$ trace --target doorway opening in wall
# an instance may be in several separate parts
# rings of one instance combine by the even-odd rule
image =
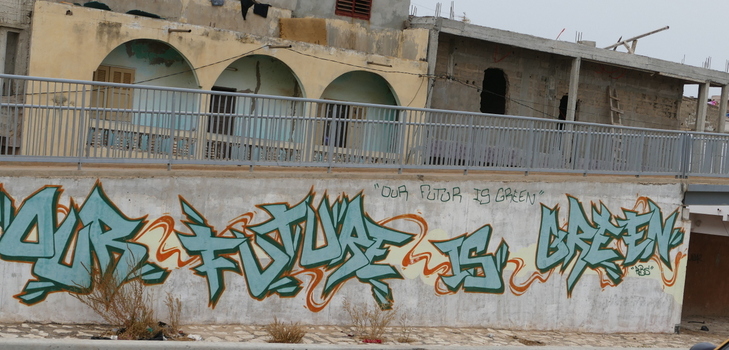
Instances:
[[[210,97],[209,112],[211,113],[208,117],[207,132],[220,135],[222,136],[213,136],[213,139],[207,141],[206,157],[210,159],[234,159],[233,155],[234,149],[233,144],[228,137],[223,138],[222,135],[234,136],[234,129],[237,97],[228,95],[212,94]],[[211,91],[232,92],[236,92],[236,88],[213,86]]]
[[[133,93],[131,88],[121,87],[94,86],[91,97],[91,106],[104,109],[95,112],[93,117],[98,120],[108,120],[122,122],[132,122],[132,113],[128,112],[133,106]],[[100,65],[93,74],[93,81],[127,84],[131,84],[135,82],[135,70],[131,68]]]
[[[692,226],[692,231],[689,237],[689,247],[686,268],[685,283],[681,319],[681,331],[700,330],[700,326],[705,326],[711,331],[726,327],[729,323],[729,297],[726,292],[729,287],[729,281],[726,277],[729,272],[729,257],[725,254],[729,246],[729,234],[726,223],[721,216],[711,215],[691,214]]]
[[[210,98],[210,104],[209,111],[211,114],[208,119],[207,132],[228,135],[233,135],[234,125],[234,115],[236,108],[236,97],[234,96],[212,94]],[[236,92],[236,88],[229,88],[225,87],[213,86],[211,90],[213,91],[232,92]]]
[[[361,148],[365,140],[363,138],[364,135],[363,124],[359,121],[365,118],[365,109],[362,107],[330,103],[321,106],[320,112],[320,116],[326,118],[322,128],[320,137],[322,145],[327,146],[331,145],[335,147],[346,148]]]
[[[567,113],[569,98],[567,94],[565,94],[560,100],[559,109],[558,107],[559,111],[558,119],[561,121],[565,121],[567,117]],[[560,130],[564,128],[564,124],[561,123],[557,125]]]
[[[16,74],[16,64],[18,53],[20,33],[7,30],[5,38],[5,45],[4,50],[2,70],[4,74]],[[4,81],[2,85],[2,95],[7,96],[14,95],[13,86],[9,81]]]
[[[506,114],[506,100],[508,84],[507,77],[503,70],[494,68],[489,68],[484,71],[483,85],[481,95],[481,105],[480,110],[483,113],[498,114]]]

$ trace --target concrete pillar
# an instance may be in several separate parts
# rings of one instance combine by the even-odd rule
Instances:
[[[436,77],[435,78],[438,47],[439,43],[440,27],[442,21],[439,18],[437,28],[429,31],[429,41],[427,54],[428,70],[428,76],[427,99],[425,108],[431,108],[433,90],[432,89],[435,83]]]
[[[568,105],[566,119],[568,121],[575,121],[575,116],[576,108],[578,97],[578,90],[580,70],[581,63],[581,59],[582,58],[578,57],[573,60],[572,65],[570,77],[569,89],[568,96]]]
[[[717,132],[721,133],[725,133],[726,116],[729,98],[729,85],[723,85],[721,92],[721,98],[719,108],[718,128]]]
[[[705,132],[705,125],[706,117],[708,106],[707,104],[710,84],[707,82],[699,85],[699,90],[697,104],[697,118],[695,131],[700,132]]]

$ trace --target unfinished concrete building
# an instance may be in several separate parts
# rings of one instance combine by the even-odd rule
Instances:
[[[432,92],[429,96],[429,108],[536,117],[662,129],[685,129],[678,117],[685,84],[700,84],[700,100],[706,101],[709,87],[722,87],[724,92],[720,110],[726,110],[728,73],[670,62],[634,54],[595,47],[594,42],[574,43],[547,39],[442,18],[418,17],[411,19],[411,27],[430,30],[429,60]],[[705,131],[706,104],[697,104],[693,130]],[[724,117],[714,122],[714,130],[724,130]],[[632,48],[630,41],[625,43]]]

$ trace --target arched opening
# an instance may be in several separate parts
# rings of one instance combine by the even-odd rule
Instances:
[[[305,96],[298,78],[290,68],[283,62],[275,57],[263,55],[251,55],[239,59],[229,65],[217,79],[214,85],[214,90],[218,88],[229,89],[233,89],[238,92],[245,93],[252,93],[266,95],[297,97],[303,97]]]
[[[497,114],[506,114],[506,100],[508,85],[507,77],[503,70],[494,68],[485,69],[481,97],[481,105],[480,110],[482,113]]]
[[[222,135],[232,135],[238,137],[290,142],[302,142],[306,134],[305,124],[291,118],[293,116],[302,116],[304,106],[302,102],[261,98],[257,99],[248,97],[220,94],[211,94],[208,103],[209,114],[206,129],[210,133],[206,153],[208,158],[223,159],[243,159],[264,157],[262,149],[258,147],[249,147],[236,140],[232,141]],[[218,91],[292,97],[304,97],[304,92],[298,78],[288,65],[275,57],[263,55],[251,55],[239,59],[229,65],[220,75],[211,90]]]
[[[112,50],[104,59],[93,75],[95,81],[171,87],[190,88],[197,89],[199,85],[193,68],[185,57],[176,49],[165,42],[147,39],[137,39],[125,43]]]
[[[319,117],[330,119],[317,128],[317,140],[323,145],[332,145],[336,147],[359,149],[380,152],[393,152],[398,148],[397,128],[393,121],[399,120],[397,110],[384,108],[351,106],[333,102],[322,106],[318,112]],[[397,99],[389,83],[382,77],[374,73],[362,71],[353,71],[342,75],[329,84],[321,96],[322,99],[340,101],[387,105],[397,105]]]
[[[167,154],[172,153],[179,156],[188,156],[195,152],[195,142],[192,135],[182,133],[196,130],[198,122],[198,104],[196,96],[189,94],[150,90],[139,88],[96,86],[91,90],[90,105],[99,109],[91,113],[91,125],[88,138],[90,146],[106,148],[115,152],[143,152],[150,154]],[[136,39],[118,46],[107,55],[93,73],[93,80],[101,82],[197,89],[199,85],[194,69],[186,58],[176,49],[165,42],[147,39]],[[174,138],[168,135],[172,126],[178,134]]]

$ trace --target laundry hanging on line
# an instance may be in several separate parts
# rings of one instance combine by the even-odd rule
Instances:
[[[264,18],[267,18],[269,7],[271,7],[271,5],[265,4],[256,3],[255,5],[254,3],[253,13],[260,16]]]
[[[266,4],[261,4],[254,0],[240,0],[241,4],[241,8],[242,14],[243,19],[246,20],[247,14],[251,7],[253,7],[253,13],[264,18],[267,18],[270,5]]]
[[[247,13],[251,7],[255,4],[253,0],[240,0],[241,4],[241,8],[242,14],[243,19],[246,20]]]

